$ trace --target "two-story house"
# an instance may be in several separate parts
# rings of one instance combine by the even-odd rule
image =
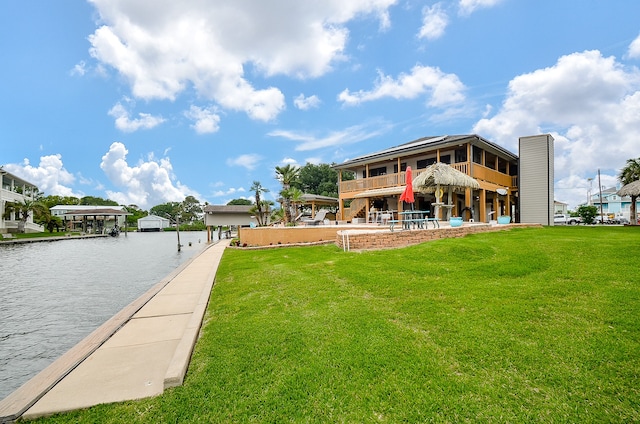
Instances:
[[[425,137],[380,151],[355,158],[334,166],[339,174],[339,196],[340,220],[352,221],[356,218],[367,219],[372,209],[396,212],[403,210],[403,202],[399,202],[399,197],[405,187],[405,173],[407,166],[411,167],[414,178],[430,165],[437,162],[445,163],[477,180],[480,185],[480,189],[454,193],[451,200],[447,198],[448,193],[444,194],[444,202],[453,206],[450,216],[461,216],[466,220],[472,219],[477,222],[487,222],[503,215],[510,215],[514,221],[518,219],[517,203],[518,187],[518,156],[500,146],[477,135],[464,135]],[[433,216],[434,210],[430,205],[436,201],[434,195],[421,193],[416,190],[414,208],[422,210],[430,210]],[[344,171],[355,173],[355,179],[347,180],[342,178]]]
[[[25,180],[0,168],[0,233],[17,232],[19,228],[21,218],[15,210],[7,214],[6,203],[12,203],[22,204],[26,201],[34,201],[38,190],[37,186]],[[43,232],[43,226],[33,223],[33,213],[30,213],[25,224],[25,232]]]
[[[618,217],[622,217],[628,220],[630,219],[630,214],[631,198],[628,196],[621,196],[617,194],[618,190],[621,188],[621,184],[615,187],[604,188],[601,193],[602,195],[602,202],[600,196],[600,192],[591,195],[590,204],[596,207],[599,215],[602,209],[602,213],[612,219]],[[636,211],[640,211],[640,198],[636,204]]]

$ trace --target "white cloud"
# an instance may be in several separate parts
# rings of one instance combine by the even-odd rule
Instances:
[[[295,159],[288,157],[284,158],[283,158],[281,162],[282,165],[291,165],[298,166],[298,162]]]
[[[243,193],[245,192],[245,188],[239,187],[241,188],[230,188],[226,190],[219,190],[213,193],[213,197],[222,197],[236,195],[239,193]],[[242,196],[241,196],[241,198],[246,198]]]
[[[629,58],[638,59],[640,58],[640,35],[635,39],[633,40],[628,49],[627,55]]]
[[[182,201],[189,194],[199,199],[198,193],[181,184],[175,177],[169,157],[155,160],[152,154],[147,162],[142,161],[135,166],[130,166],[127,162],[128,151],[123,143],[113,142],[108,151],[103,157],[100,166],[112,183],[116,186],[123,189],[122,191],[107,191],[108,198],[116,201],[121,204],[135,204],[144,209],[160,204],[172,201]]]
[[[390,125],[382,122],[377,124],[353,126],[340,131],[334,131],[327,135],[319,138],[312,135],[286,130],[278,130],[268,133],[269,136],[282,138],[298,142],[300,143],[295,147],[295,151],[306,151],[335,146],[342,146],[359,142],[381,135],[389,130]]]
[[[503,1],[501,0],[459,0],[459,10],[461,15],[469,15],[479,8],[484,8],[493,7]]]
[[[216,0],[206,2],[195,0],[139,3],[126,0],[90,0],[97,10],[102,24],[89,38],[91,45],[90,54],[99,62],[115,69],[127,80],[135,97],[146,99],[174,99],[187,88],[193,87],[200,97],[217,102],[223,108],[245,112],[253,119],[268,121],[275,118],[284,108],[284,96],[277,87],[256,88],[247,78],[244,70],[248,65],[265,76],[284,75],[304,78],[320,76],[330,71],[336,61],[344,60],[343,53],[349,34],[346,24],[350,21],[367,15],[379,19],[382,29],[390,26],[388,10],[398,0],[326,0],[321,3],[292,0],[278,0],[266,2],[232,2]]]
[[[305,159],[305,163],[310,163],[316,165],[323,163],[323,159],[319,157],[310,157]]]
[[[195,122],[191,127],[199,134],[216,133],[219,129],[220,116],[217,112],[217,108],[213,107],[207,108],[202,108],[192,105],[189,110],[184,113],[186,117]]]
[[[626,69],[612,57],[603,57],[599,51],[588,51],[560,57],[554,66],[518,76],[510,82],[507,97],[502,106],[493,117],[481,119],[472,130],[516,152],[519,137],[541,133],[551,133],[555,139],[555,169],[556,185],[560,181],[575,181],[576,176],[585,179],[593,176],[598,168],[606,171],[613,179],[627,159],[640,156],[640,143],[637,138],[640,131],[640,73],[636,68]]]
[[[308,110],[312,108],[317,108],[321,102],[319,98],[315,95],[310,96],[305,98],[304,94],[299,94],[294,100],[294,104],[298,109],[303,110]]]
[[[73,75],[77,75],[82,76],[86,74],[86,64],[84,61],[80,61],[80,62],[76,64],[72,70],[70,71],[70,75],[75,76]]]
[[[150,114],[144,113],[139,113],[139,118],[135,119],[130,119],[130,114],[124,106],[119,102],[109,110],[108,114],[115,118],[115,126],[120,130],[126,132],[133,132],[142,129],[151,129],[165,121],[162,117],[155,117]]]
[[[60,154],[41,156],[39,166],[32,166],[28,159],[24,159],[23,164],[7,164],[3,166],[5,170],[24,179],[37,186],[39,190],[47,195],[53,195],[83,197],[84,193],[76,193],[70,186],[75,182],[75,177],[68,171],[65,168]]]
[[[338,99],[348,105],[356,105],[364,102],[377,100],[387,97],[398,99],[411,99],[428,93],[428,106],[439,107],[462,102],[465,98],[464,93],[464,85],[455,74],[445,74],[439,68],[433,67],[416,65],[409,74],[400,74],[397,80],[385,75],[380,72],[374,88],[369,91],[360,90],[352,93],[348,88],[338,95]]]
[[[433,40],[442,37],[449,22],[448,14],[443,9],[441,3],[437,3],[431,7],[425,6],[422,11],[423,17],[423,22],[418,35],[419,38],[425,38],[429,40]]]
[[[228,166],[240,166],[245,168],[249,170],[252,170],[256,168],[258,164],[262,159],[261,155],[254,154],[244,154],[246,155],[241,155],[235,158],[229,158],[226,162]]]

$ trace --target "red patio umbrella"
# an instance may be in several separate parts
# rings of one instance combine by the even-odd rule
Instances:
[[[410,166],[407,166],[405,177],[406,186],[404,191],[400,196],[399,200],[407,203],[411,203],[411,207],[413,210],[413,204],[415,201],[413,189],[412,171]]]

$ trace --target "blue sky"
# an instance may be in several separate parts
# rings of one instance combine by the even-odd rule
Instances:
[[[98,196],[145,208],[191,195],[212,204],[224,204],[233,198],[251,198],[249,188],[255,179],[271,190],[267,197],[275,198],[280,188],[273,168],[287,164],[330,163],[344,160],[427,136],[477,133],[517,154],[518,137],[549,132],[555,137],[555,197],[573,207],[586,200],[589,181],[601,170],[602,185],[613,186],[627,159],[640,157],[640,2],[633,0],[598,1],[580,0],[455,0],[438,2],[406,0],[249,1],[159,0],[27,0],[0,4],[0,47],[2,98],[0,105],[0,166],[38,185],[46,194]]]

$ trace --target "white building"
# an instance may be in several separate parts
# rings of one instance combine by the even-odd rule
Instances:
[[[143,232],[154,232],[161,231],[165,228],[168,228],[170,225],[170,220],[156,215],[148,215],[148,216],[141,218],[137,220],[137,225],[138,231]]]
[[[0,233],[17,232],[19,227],[20,217],[18,213],[12,212],[5,218],[6,207],[7,203],[24,203],[24,201],[33,201],[38,190],[37,186],[0,168]],[[25,225],[25,232],[43,232],[45,227],[33,223],[33,213],[30,213]]]

